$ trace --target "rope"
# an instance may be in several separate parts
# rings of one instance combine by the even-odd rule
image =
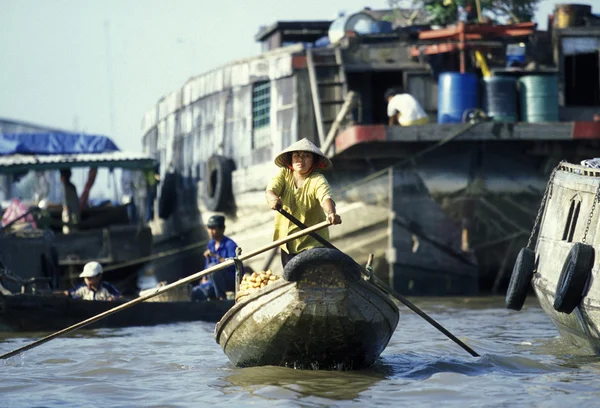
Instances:
[[[592,207],[587,221],[582,243],[586,243],[587,234],[588,234],[591,223],[596,205],[599,200],[600,202],[600,183],[597,188],[596,193],[594,197]]]
[[[202,241],[202,242],[191,244],[184,247],[166,251],[164,251],[151,255],[143,257],[138,258],[118,264],[108,266],[103,269],[105,272],[133,265],[144,262],[158,259],[174,255],[200,247],[207,245],[209,241]]]
[[[146,262],[171,256],[200,247],[202,247],[208,244],[208,241],[202,241],[198,243],[190,244],[184,247],[171,250],[164,251],[151,255],[134,259],[117,264],[107,266],[103,268],[103,272],[111,271]],[[78,274],[74,275],[66,275],[61,277],[61,281],[67,281],[74,278],[78,278]],[[0,277],[2,277],[1,273]]]
[[[409,158],[406,158],[398,162],[361,179],[355,182],[346,185],[334,192],[340,194],[373,180],[386,173],[391,169],[405,165],[426,154],[437,149],[455,139],[469,130],[478,124],[484,122],[474,122],[468,124],[461,129],[442,139],[435,144],[424,149],[418,152]]]
[[[561,165],[565,161],[561,161],[553,170],[551,174],[544,193],[535,221],[528,240],[527,247],[529,249],[531,249],[531,245],[533,241],[533,238],[536,232],[539,225],[540,219],[545,207],[547,201],[547,197],[552,195],[552,190],[553,182],[556,172]]]

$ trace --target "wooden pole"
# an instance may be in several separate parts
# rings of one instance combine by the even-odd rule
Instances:
[[[319,141],[320,147],[322,148],[325,141],[325,136],[323,127],[323,123],[321,105],[320,99],[318,91],[318,86],[316,70],[314,63],[313,54],[312,49],[308,48],[306,51],[307,64],[308,68],[310,86],[317,130]]]
[[[76,324],[54,333],[39,340],[5,354],[0,355],[0,359],[6,359],[27,350],[34,348],[64,334],[74,331],[115,313],[126,309],[138,303],[142,302],[181,285],[195,281],[206,275],[233,265],[235,261],[230,259],[170,284],[156,289],[156,291],[147,295],[142,296],[85,320]],[[278,240],[238,258],[241,261],[249,259],[259,254],[298,238],[315,232],[330,225],[328,221],[324,221],[309,228],[299,231],[284,238]]]
[[[337,132],[344,118],[352,106],[354,101],[355,93],[351,90],[346,97],[343,105],[337,115],[328,133],[324,143],[321,149],[325,155],[330,157],[334,154],[329,154],[328,152],[333,144]]]
[[[480,0],[475,0],[477,9],[478,21],[480,23],[482,23],[483,22],[482,13],[481,3]]]
[[[466,39],[465,32],[465,22],[458,22],[459,34],[459,46],[458,44],[459,51],[460,69],[460,73],[463,74],[466,72],[466,61],[465,52],[466,44],[465,37]]]

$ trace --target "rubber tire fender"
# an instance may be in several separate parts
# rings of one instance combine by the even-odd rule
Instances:
[[[505,305],[507,309],[519,311],[522,309],[528,293],[535,266],[535,252],[527,248],[522,248],[519,253],[515,262],[506,295],[505,300]]]
[[[158,212],[159,217],[163,219],[167,219],[175,211],[177,203],[177,173],[167,173],[164,178],[161,188],[159,201]]]
[[[355,262],[352,258],[337,249],[325,248],[318,247],[310,249],[302,252],[291,259],[286,265],[283,272],[283,279],[291,282],[298,281],[305,272],[311,268],[320,267],[330,264],[340,268],[345,278],[349,281],[358,281],[361,277],[361,266]]]
[[[232,183],[232,173],[235,169],[235,165],[232,159],[217,155],[213,155],[208,160],[206,164],[206,170],[205,183],[206,189],[204,201],[207,209],[211,211],[225,211],[229,209],[233,200]]]
[[[595,258],[595,251],[593,246],[578,242],[573,245],[566,258],[562,268],[555,292],[554,305],[554,309],[559,312],[570,314],[580,303],[583,299],[585,287],[590,277]]]

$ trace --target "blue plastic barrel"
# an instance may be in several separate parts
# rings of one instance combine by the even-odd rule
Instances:
[[[465,111],[478,107],[478,79],[473,73],[467,73],[448,72],[440,74],[438,84],[438,123],[462,123],[463,115]]]
[[[483,107],[487,115],[495,121],[504,122],[518,122],[518,111],[517,80],[513,77],[493,76],[484,79],[483,96]]]
[[[559,121],[558,84],[557,76],[552,73],[547,75],[530,75],[524,76],[519,79],[519,87],[521,106],[521,120],[524,122],[536,123],[534,122],[548,122]]]

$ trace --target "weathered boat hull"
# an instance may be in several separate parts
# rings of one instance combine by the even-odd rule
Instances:
[[[562,337],[570,343],[581,348],[585,351],[600,354],[600,328],[598,324],[600,321],[600,308],[589,300],[584,302],[570,314],[561,313],[554,310],[553,304],[555,295],[554,291],[545,289],[539,282],[533,285],[542,308],[550,318]]]
[[[600,171],[577,165],[564,164],[559,167],[554,177],[542,220],[536,250],[536,272],[532,280],[532,284],[541,306],[565,340],[596,354],[600,354],[600,281],[596,279],[600,262],[600,257],[596,256],[590,271],[587,271],[586,283],[582,293],[578,294],[581,300],[571,312],[567,313],[556,310],[554,306],[563,267],[574,245],[585,242],[596,249],[600,243],[598,207],[592,211],[600,180]],[[577,212],[572,210],[578,208]]]
[[[77,323],[104,312],[128,301],[122,300],[112,302],[78,300],[64,296],[40,295],[16,295],[4,296],[0,295],[0,331],[9,332],[56,331]],[[150,326],[169,323],[198,321],[217,322],[232,305],[234,301],[210,301],[208,302],[143,302],[102,319],[86,327],[87,329],[106,328],[119,328],[133,326]]]
[[[360,278],[351,279],[341,264],[325,258],[318,262],[306,265],[298,275],[261,289],[258,293],[240,301],[229,311],[217,325],[215,333],[217,341],[233,364],[240,367],[274,365],[306,369],[357,369],[367,367],[373,364],[387,345],[398,323],[398,308],[386,295],[371,283]],[[355,269],[360,267],[352,260]],[[321,248],[317,251],[333,251]]]

